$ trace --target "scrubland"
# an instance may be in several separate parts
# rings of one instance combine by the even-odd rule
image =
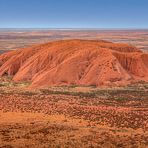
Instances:
[[[34,90],[28,89],[29,82],[19,83],[13,82],[10,77],[5,77],[0,79],[0,147],[6,147],[10,148],[17,147],[69,147],[131,147],[145,148],[148,147],[148,84],[143,82],[134,84],[124,87],[99,88],[92,86],[87,87],[85,86],[57,86]]]

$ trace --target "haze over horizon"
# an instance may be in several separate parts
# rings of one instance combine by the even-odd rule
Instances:
[[[148,0],[123,0],[125,1],[117,0],[92,0],[94,1],[86,0],[64,0],[60,1],[56,0],[27,0],[23,1],[17,0],[9,1],[11,0],[1,0],[0,5],[0,28],[78,28],[82,28],[112,29],[120,28],[131,29],[143,29],[148,28],[148,10],[147,8],[148,4]]]

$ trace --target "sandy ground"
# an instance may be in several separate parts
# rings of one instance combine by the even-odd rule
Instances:
[[[30,90],[26,88],[26,84],[14,84],[10,81],[1,82],[0,93],[0,148],[39,148],[60,147],[64,148],[66,147],[77,148],[82,147],[87,148],[91,147],[117,148],[115,147],[124,148],[148,148],[148,101],[147,84],[137,85],[124,88],[120,88],[100,89],[92,87],[80,87],[76,86],[66,87],[51,87],[45,90]]]
[[[0,115],[1,119],[0,124],[0,139],[1,147],[58,147],[146,147],[148,133],[143,134],[143,130],[139,129],[135,130],[126,128],[121,129],[113,128],[107,127],[109,126],[92,125],[87,121],[79,119],[74,119],[66,117],[62,115],[47,115],[39,113],[30,113],[12,112],[2,113],[1,111]]]
[[[11,79],[6,77],[0,79],[0,148],[35,148],[64,147],[82,147],[86,148],[92,147],[117,148],[115,147],[132,148],[148,148],[148,84],[137,84],[123,88],[102,88],[78,86],[56,86],[45,89],[37,90],[32,90],[28,89],[29,83],[14,83]]]

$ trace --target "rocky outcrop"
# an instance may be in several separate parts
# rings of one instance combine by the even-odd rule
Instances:
[[[21,49],[0,55],[0,76],[7,75],[12,75],[14,81],[32,81],[31,87],[42,87],[52,85],[70,85],[74,84],[81,85],[94,85],[99,86],[106,85],[104,86],[117,85],[125,85],[137,81],[148,81],[148,54],[141,51],[135,47],[125,44],[117,44],[105,41],[89,40],[64,40],[60,41],[56,41],[41,45],[39,45],[28,48]]]

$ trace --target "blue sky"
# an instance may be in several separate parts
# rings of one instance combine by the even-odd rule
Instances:
[[[0,28],[148,28],[148,0],[0,0]]]

